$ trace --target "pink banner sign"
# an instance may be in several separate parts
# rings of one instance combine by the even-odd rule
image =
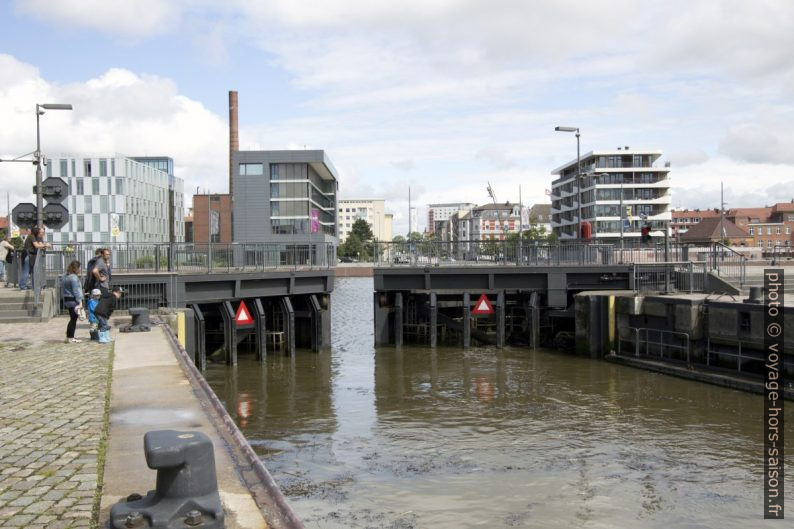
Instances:
[[[311,209],[311,233],[316,233],[320,231],[319,210],[315,209]]]

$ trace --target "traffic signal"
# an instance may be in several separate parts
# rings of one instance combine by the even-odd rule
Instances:
[[[16,225],[23,229],[29,229],[36,226],[37,217],[35,204],[29,203],[20,203],[12,209],[12,222]]]
[[[60,229],[68,223],[69,213],[66,207],[62,205],[68,195],[68,185],[63,179],[54,177],[44,179],[41,186],[41,196],[48,204],[42,208],[43,225],[51,229]],[[21,228],[31,229],[37,225],[37,208],[35,204],[29,203],[19,203],[12,211],[12,218],[14,223]],[[36,185],[32,192],[37,193]]]
[[[651,229],[649,225],[644,225],[641,229],[641,241],[644,243],[650,243],[652,239],[651,235],[650,233]]]

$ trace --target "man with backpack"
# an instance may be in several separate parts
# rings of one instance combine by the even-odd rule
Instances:
[[[95,256],[89,260],[86,266],[86,278],[83,287],[84,293],[90,293],[93,289],[98,287],[95,283],[95,278],[93,272],[95,266],[98,259],[101,259],[103,248],[98,248],[95,252]]]

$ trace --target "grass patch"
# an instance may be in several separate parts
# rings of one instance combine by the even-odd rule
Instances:
[[[40,472],[37,474],[45,478],[48,478],[54,476],[56,472],[54,469],[45,469]]]
[[[111,399],[111,393],[114,357],[115,357],[115,342],[113,342],[110,349],[108,357],[108,372],[105,396],[103,419],[97,458],[97,486],[94,497],[91,521],[90,525],[92,529],[98,529],[100,526],[99,521],[100,507],[103,490],[104,472],[106,460],[108,442],[109,426],[109,419]]]

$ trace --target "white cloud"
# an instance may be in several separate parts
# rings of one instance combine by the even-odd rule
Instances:
[[[16,11],[44,21],[61,26],[86,27],[101,32],[126,37],[142,38],[164,33],[177,26],[186,2],[177,0],[15,0]]]
[[[186,190],[192,190],[197,186],[223,192],[228,186],[227,126],[225,120],[209,111],[200,103],[181,95],[173,81],[153,76],[141,76],[123,69],[111,69],[96,78],[65,85],[57,85],[42,78],[36,68],[21,62],[8,55],[0,55],[0,120],[4,125],[0,130],[1,158],[5,159],[33,151],[35,147],[35,104],[49,102],[72,103],[74,111],[48,111],[41,118],[41,135],[42,151],[51,158],[63,153],[105,154],[118,152],[130,156],[165,155],[174,158],[176,175],[185,179]],[[32,200],[33,165],[1,163],[0,178],[3,189],[11,193],[12,204]]]

